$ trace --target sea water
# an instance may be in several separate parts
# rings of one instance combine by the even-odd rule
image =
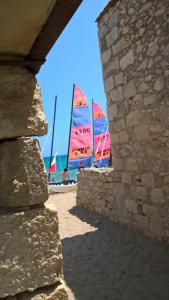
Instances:
[[[59,174],[61,173],[65,170],[63,169],[66,168],[67,160],[67,155],[59,155],[61,156],[56,156],[56,173],[50,173],[50,178],[54,180],[56,182],[61,182],[63,181],[63,177]],[[77,178],[78,169],[74,169],[76,170],[70,170],[69,173],[69,179],[74,180],[78,179]],[[49,168],[50,162],[50,157],[43,157],[46,170],[50,169]]]

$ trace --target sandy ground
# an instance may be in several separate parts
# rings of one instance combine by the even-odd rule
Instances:
[[[169,247],[157,241],[147,238],[140,233],[132,232],[125,226],[117,225],[102,217],[85,209],[76,206],[76,193],[68,193],[62,194],[51,195],[48,201],[48,205],[56,208],[58,212],[61,239],[62,243],[64,262],[64,272],[65,280],[69,288],[69,299],[72,300],[164,300],[169,300]]]

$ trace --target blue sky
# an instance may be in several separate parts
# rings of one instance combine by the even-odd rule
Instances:
[[[37,78],[41,86],[44,112],[48,121],[48,131],[50,131],[49,135],[39,138],[41,149],[44,147],[46,141],[46,146],[43,155],[50,156],[51,138],[52,135],[50,130],[53,121],[54,99],[56,94],[58,99],[57,104],[56,115],[55,134],[54,151],[58,154],[67,154],[71,106],[72,96],[72,88],[74,83],[80,86],[84,92],[90,105],[92,98],[106,111],[106,97],[104,91],[101,66],[98,39],[96,18],[107,4],[109,0],[84,0],[79,8],[51,50],[47,57],[46,63],[42,66]]]

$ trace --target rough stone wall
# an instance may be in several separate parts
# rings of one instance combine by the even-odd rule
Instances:
[[[102,195],[103,206],[107,205],[106,212],[110,217],[116,215],[116,219],[155,235],[162,239],[168,240],[169,236],[169,2],[165,0],[130,0],[119,0],[101,15],[98,22],[101,56],[105,89],[107,97],[108,115],[112,143],[111,147],[113,158],[113,169],[120,174],[118,183],[112,183],[102,185]],[[96,172],[101,183],[102,175]],[[116,211],[116,202],[119,207]],[[84,179],[88,180],[83,173]]]
[[[21,207],[33,205],[40,203],[42,203],[48,199],[47,176],[46,172],[44,168],[43,159],[41,155],[38,141],[34,139],[30,138],[18,138],[20,139],[0,141],[0,207]]]
[[[48,198],[48,186],[47,175],[45,171],[38,141],[29,137],[33,135],[44,135],[47,129],[47,123],[43,113],[40,89],[33,75],[27,70],[21,67],[0,66],[0,298],[4,298],[9,296],[9,299],[54,299],[67,300],[67,293],[61,281],[63,277],[62,266],[62,254],[59,234],[57,213],[46,207],[44,203]]]
[[[123,204],[123,200],[120,196],[123,196],[122,191],[122,184],[119,183],[121,178],[119,172],[114,170],[110,168],[104,169],[90,168],[92,169],[85,169],[80,171],[78,175],[78,185],[77,200],[77,204],[95,211],[106,216],[110,217],[111,220],[115,221],[119,221],[120,215],[120,209]]]
[[[20,67],[6,66],[0,66],[0,127],[0,139],[4,139],[9,138],[23,136],[39,136],[47,134],[47,122],[43,112],[41,96],[40,91],[40,87],[35,78],[32,74],[25,69]]]

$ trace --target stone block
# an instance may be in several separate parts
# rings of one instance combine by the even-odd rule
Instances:
[[[113,158],[112,161],[113,168],[116,170],[123,170],[124,168],[124,161],[120,158]]]
[[[123,37],[115,44],[113,44],[113,51],[114,55],[115,55],[122,51],[129,46],[129,41],[127,40]]]
[[[153,189],[154,185],[154,177],[153,173],[145,173],[141,175],[142,185],[148,187],[152,187]]]
[[[118,104],[118,109],[117,116],[120,120],[120,118],[125,118],[126,114],[127,116],[128,109],[125,101],[122,102]]]
[[[136,201],[131,199],[126,199],[125,202],[125,208],[130,212],[134,214],[138,214],[138,209]]]
[[[102,24],[101,27],[98,23],[99,34],[99,38],[102,39],[105,35],[106,37],[106,35],[108,32],[108,26],[106,24]]]
[[[108,113],[108,119],[111,121],[115,120],[113,119],[117,117],[117,106],[115,103],[113,106],[112,104],[109,108]]]
[[[150,229],[155,236],[160,240],[164,241],[165,239],[167,242],[167,238],[165,236],[164,227],[163,229],[162,220],[159,218],[151,218],[150,221]]]
[[[135,96],[136,94],[136,89],[135,85],[134,80],[132,80],[128,82],[124,87],[124,95],[125,99],[128,99]]]
[[[123,73],[122,72],[116,75],[115,76],[115,83],[117,86],[123,83]]]
[[[145,215],[145,216],[153,218],[157,218],[159,217],[158,212],[158,210],[156,206],[154,205],[150,205],[145,203],[144,205],[143,203],[143,211]]]
[[[38,289],[35,291],[31,293],[32,292],[24,292],[20,294],[18,294],[14,296],[10,296],[4,299],[7,300],[47,300],[68,300],[68,296],[67,291],[63,282],[59,283],[49,286]]]
[[[156,100],[157,102],[157,97],[156,96],[152,94],[153,95],[144,96],[144,105],[150,105],[154,103]]]
[[[162,190],[159,188],[154,188],[151,192],[151,198],[153,203],[157,204],[161,204],[165,203],[165,198],[163,196]]]
[[[154,124],[151,124],[149,127],[149,131],[153,133],[159,133],[163,131],[164,130],[160,121],[158,121]]]
[[[148,59],[146,57],[140,64],[138,68],[138,71],[143,70],[145,70],[147,67],[148,63]]]
[[[32,293],[28,292],[25,292],[21,294],[17,295],[17,300],[54,300],[68,300],[68,296],[67,291],[64,284],[62,282],[61,284],[57,284],[43,288],[37,290]]]
[[[104,65],[110,61],[111,55],[111,49],[109,49],[105,51],[102,55],[102,64]]]
[[[113,58],[115,59],[109,61],[109,63],[103,66],[104,74],[104,78],[108,78],[107,77],[114,74],[114,71],[117,71],[119,68],[119,62],[117,58]]]
[[[132,111],[134,112],[130,112],[127,117],[127,126],[130,127],[134,126],[139,125],[142,118],[141,112],[139,111]]]
[[[106,40],[107,42],[107,46],[110,47],[118,37],[118,31],[117,27],[113,27],[111,32],[107,34]]]
[[[108,77],[105,81],[105,86],[106,92],[108,92],[112,90],[114,86],[113,76]]]
[[[113,121],[113,126],[112,124],[113,131],[117,132],[122,131],[125,129],[125,121],[122,119],[119,120],[115,121],[117,122]]]
[[[119,135],[115,133],[113,134],[111,134],[111,138],[112,144],[119,144]]]
[[[127,133],[125,132],[127,131],[123,131],[119,132],[119,143],[121,144],[128,143],[129,139],[129,137]]]
[[[147,51],[147,55],[151,57],[154,57],[159,49],[159,48],[158,44],[152,44],[154,45],[149,45],[149,47]]]
[[[131,191],[133,196],[138,200],[145,200],[147,196],[146,189],[144,187],[138,186],[132,186]]]
[[[152,79],[153,78],[151,74],[147,75],[145,78],[145,82],[150,82]]]
[[[122,183],[128,184],[132,184],[132,176],[130,172],[122,172],[121,177]]]
[[[40,287],[53,284],[59,281],[62,274],[62,261],[61,248],[58,230],[58,220],[56,212],[43,207],[17,212],[0,212],[0,234],[1,238],[0,241],[0,298],[20,293],[26,291],[33,291]]]
[[[142,82],[138,88],[138,92],[141,93],[142,93],[148,90],[149,88],[148,84],[146,82]]]
[[[118,22],[119,14],[118,16],[118,11],[116,11],[110,16],[109,23],[109,27],[110,29],[114,28],[114,24],[115,26]]]
[[[123,100],[123,91],[121,86],[117,87],[119,88],[113,89],[110,93],[110,99],[112,103],[119,102]]]
[[[128,158],[127,161],[127,170],[132,171],[137,171],[138,168],[136,159],[132,158]]]
[[[123,59],[120,60],[120,65],[122,69],[123,70],[127,68],[128,66],[133,64],[134,63],[134,59],[133,50],[131,50],[133,49],[129,50],[125,56],[121,58]]]
[[[143,123],[144,124],[142,124],[139,126],[135,128],[134,127],[134,132],[137,140],[140,141],[144,141],[148,139],[149,138],[148,125]]]
[[[30,138],[22,138],[14,140],[9,140],[0,142],[0,207],[16,207],[29,206],[37,204],[42,203],[48,199],[48,188],[47,175],[44,168],[43,160],[41,155],[38,141]]]
[[[165,175],[167,176],[164,176],[163,182],[164,180],[164,185],[167,184],[168,186],[169,182],[169,175]]]
[[[168,58],[169,54],[169,43],[162,51],[164,55]]]
[[[163,77],[159,77],[156,81],[154,85],[154,87],[155,91],[159,91],[163,89],[165,85],[164,84],[164,78]]]
[[[43,112],[41,96],[40,92],[40,88],[35,78],[29,71],[22,67],[17,67],[1,66],[0,69],[0,135],[0,139],[11,138],[21,136],[39,136],[47,134],[47,122]]]

